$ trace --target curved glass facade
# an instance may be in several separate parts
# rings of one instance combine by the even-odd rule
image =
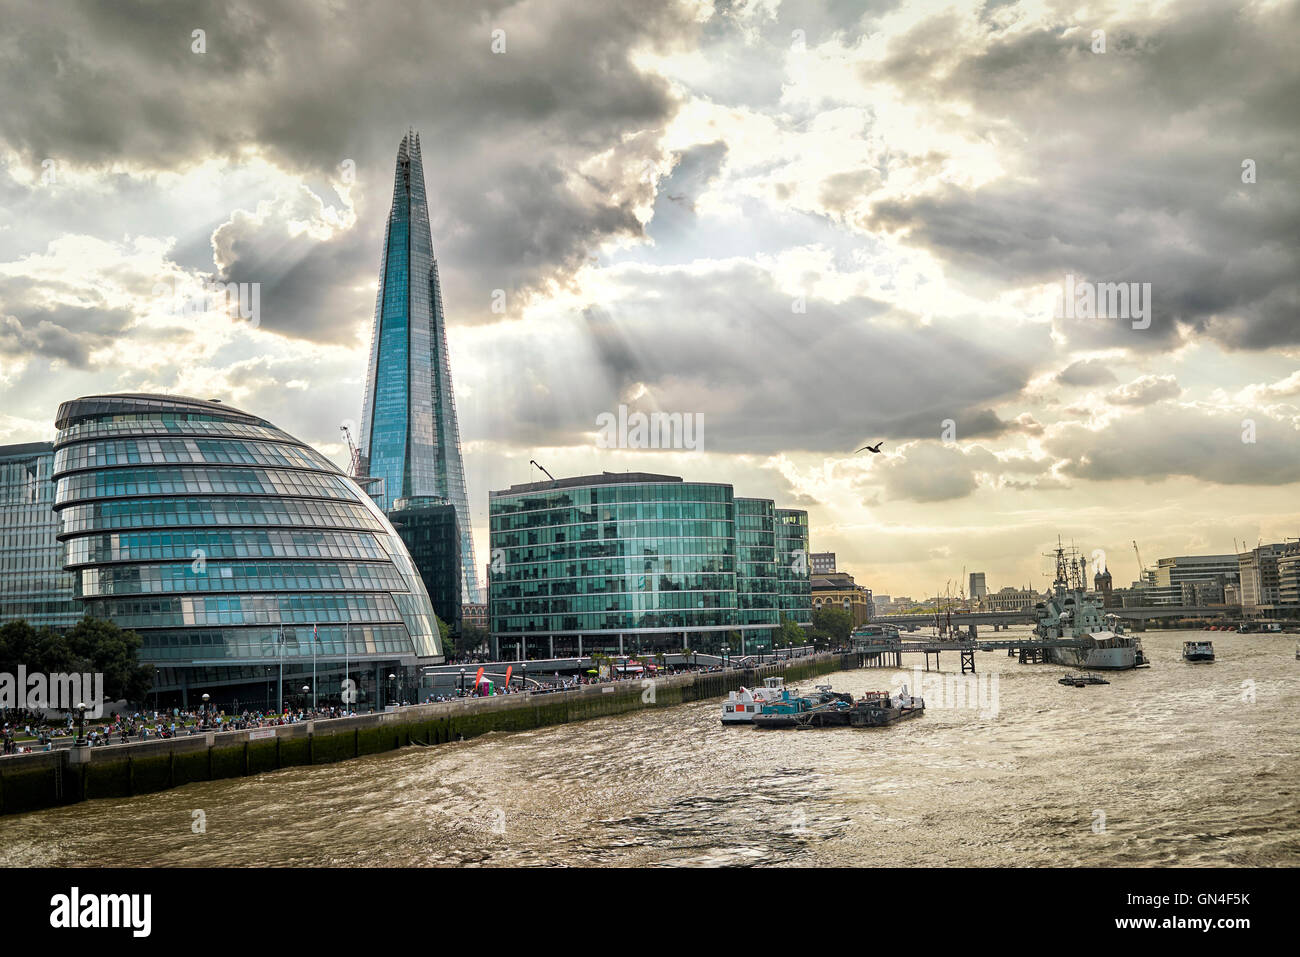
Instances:
[[[397,666],[440,660],[442,654],[436,616],[403,544],[376,504],[324,456],[263,420],[215,402],[175,397],[119,395],[72,400],[59,407],[55,453],[56,503],[67,568],[87,613],[138,631],[144,639],[142,661],[172,668],[171,677],[183,685],[187,668],[219,683],[222,665],[230,682],[259,676],[267,661],[381,661]]]

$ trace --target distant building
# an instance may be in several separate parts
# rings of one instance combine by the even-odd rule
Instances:
[[[1284,553],[1278,560],[1278,606],[1282,608],[1295,609],[1300,606],[1300,542],[1288,542],[1285,547]]]
[[[390,521],[405,545],[418,571],[438,618],[449,626],[454,634],[459,634],[462,623],[462,587],[463,567],[460,550],[462,540],[455,506],[442,497],[399,498],[387,514]]]
[[[985,573],[979,572],[972,572],[969,577],[969,597],[973,600],[980,600],[988,595]]]
[[[462,603],[462,627],[477,627],[487,631],[488,625],[488,605],[484,603]]]
[[[1094,576],[1094,592],[1101,597],[1103,602],[1103,607],[1115,607],[1118,603],[1114,595],[1112,577],[1108,570],[1102,569]]]
[[[1228,583],[1236,584],[1239,580],[1239,556],[1235,554],[1183,556],[1159,559],[1156,568],[1148,571],[1147,599],[1149,604],[1157,605],[1224,604],[1224,588]]]
[[[55,500],[55,484],[52,477],[55,457],[52,442],[34,442],[0,447],[0,623],[21,619],[36,627],[48,626],[61,630],[75,624],[82,616],[81,605],[74,592],[74,575],[63,567],[63,546],[57,538],[59,523],[52,506]]]
[[[1030,588],[1018,589],[1013,586],[1007,586],[994,593],[988,594],[984,600],[985,607],[990,611],[1022,611],[1030,609],[1039,600],[1039,596]]]
[[[1280,602],[1279,560],[1286,554],[1286,545],[1280,543],[1261,546],[1238,554],[1239,590],[1240,604],[1244,613],[1254,613],[1274,609]]]
[[[836,572],[836,553],[832,552],[823,552],[821,553],[813,553],[810,557],[812,574],[819,575]]]
[[[852,617],[854,627],[868,622],[873,618],[872,597],[870,589],[855,583],[853,576],[847,573],[829,573],[820,575],[814,574],[811,581],[812,604],[814,612],[820,608],[833,607],[847,611]]]

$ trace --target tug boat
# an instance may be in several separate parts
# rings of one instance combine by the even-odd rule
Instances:
[[[1192,662],[1213,662],[1215,658],[1212,642],[1201,640],[1184,641],[1182,656],[1185,661]]]
[[[749,725],[761,710],[765,703],[778,701],[786,692],[783,676],[765,678],[763,687],[750,690],[742,687],[739,692],[732,691],[723,705],[721,719],[722,725]]]

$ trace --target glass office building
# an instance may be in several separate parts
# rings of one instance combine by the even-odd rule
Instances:
[[[759,647],[764,634],[770,634],[773,619],[758,608],[742,613],[738,576],[737,500],[730,484],[684,482],[680,477],[645,473],[608,473],[520,485],[490,493],[490,538],[493,556],[489,576],[489,620],[495,654],[541,657],[599,652],[620,654],[688,648],[716,652],[724,643],[739,653]],[[754,566],[764,565],[763,506],[742,499],[746,517],[741,536]],[[743,579],[750,597],[764,595],[764,569],[754,569],[754,580]]]
[[[419,136],[412,131],[401,142],[397,158],[393,199],[385,234],[361,427],[360,472],[383,482],[372,490],[383,509],[391,508],[399,498],[442,497],[455,506],[461,535],[462,590],[465,601],[482,602],[474,551],[437,263],[433,251]]]
[[[337,691],[345,666],[373,703],[385,696],[390,670],[443,660],[435,614],[405,547],[377,504],[327,458],[267,421],[218,402],[168,396],[123,394],[87,397],[63,403],[58,410],[54,465],[55,501],[67,566],[87,613],[110,620],[143,636],[142,662],[156,666],[161,692],[212,693],[216,701],[279,702],[273,685],[283,664],[286,682],[296,691],[315,667],[321,695],[327,679]]]
[[[58,519],[53,509],[55,486],[53,479],[54,446],[47,442],[0,446],[0,623],[22,619],[36,627],[47,626],[62,630],[74,625],[82,616],[81,606],[74,593],[72,575],[63,568],[63,548],[57,537]]]
[[[769,625],[746,635],[748,645],[765,648],[771,646],[772,630],[778,623],[778,582],[775,541],[775,505],[772,500],[736,497],[737,579],[739,622],[744,625]]]
[[[811,626],[811,581],[809,565],[809,535],[808,514],[805,510],[775,509],[775,533],[777,557],[778,599],[778,614],[802,626]]]
[[[406,547],[422,579],[436,615],[456,633],[460,632],[462,615],[462,570],[459,528],[455,507],[441,498],[398,499],[387,515]]]

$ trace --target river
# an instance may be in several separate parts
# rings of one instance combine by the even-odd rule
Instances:
[[[1108,676],[1110,686],[1067,688],[1056,681],[1067,669],[1052,665],[1022,665],[1000,653],[981,653],[968,707],[952,707],[933,674],[918,687],[909,666],[905,680],[928,697],[926,715],[889,728],[768,731],[720,726],[718,700],[512,734],[503,733],[433,748],[413,748],[345,762],[192,785],[129,799],[99,800],[0,820],[0,863],[9,866],[863,865],[954,866],[1187,865],[1300,865],[1300,671],[1295,636],[1151,631],[1141,636],[1153,667]],[[818,679],[855,694],[889,686],[894,670],[856,670]],[[1213,639],[1218,660],[1208,665],[1181,662],[1181,642],[1193,636]],[[944,655],[945,670],[958,666],[956,653]]]

